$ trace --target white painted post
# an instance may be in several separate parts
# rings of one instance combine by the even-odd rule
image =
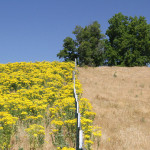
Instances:
[[[80,113],[78,113],[78,126],[79,130],[81,126],[80,119]]]
[[[80,150],[83,149],[83,131],[81,130],[79,130],[79,148]]]

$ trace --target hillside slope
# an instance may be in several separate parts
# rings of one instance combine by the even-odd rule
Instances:
[[[78,77],[82,85],[83,91],[83,97],[88,98],[92,104],[93,110],[96,114],[95,124],[102,126],[102,134],[100,150],[148,150],[149,150],[150,144],[149,139],[150,141],[150,68],[146,67],[133,67],[129,68],[125,67],[102,67],[94,68],[88,67],[82,68],[78,67],[79,72]],[[96,146],[93,148],[96,149]]]
[[[41,62],[20,62],[4,64],[0,64],[0,150],[4,150],[8,149],[15,150],[22,150],[20,149],[29,150],[56,150],[75,150],[76,144],[76,133],[77,121],[75,113],[75,101],[74,92],[73,72],[75,68],[75,64],[72,62],[48,62],[45,61]],[[77,95],[80,100],[79,104],[81,117],[82,129],[84,133],[84,145],[87,150],[91,150],[91,146],[93,142],[93,139],[98,141],[99,137],[101,137],[101,129],[97,127],[93,126],[93,122],[95,114],[91,110],[91,105],[87,99],[81,98],[82,92],[81,85],[76,78],[75,86]]]

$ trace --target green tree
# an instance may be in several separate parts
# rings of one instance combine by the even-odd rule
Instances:
[[[83,28],[80,26],[76,26],[74,31],[73,32],[74,36],[75,34],[76,39],[74,41],[72,38],[68,37],[64,40],[63,49],[56,55],[60,58],[63,58],[65,62],[66,61],[74,61],[75,58],[79,59],[78,60],[79,65],[99,66],[99,65],[103,64],[104,60],[104,44],[105,46],[104,40],[104,36],[101,32],[100,28],[100,24],[96,21],[91,24]]]
[[[77,48],[76,50],[75,42],[72,38],[68,37],[66,37],[63,42],[64,42],[63,47],[64,49],[60,51],[57,55],[57,57],[62,58],[64,58],[65,61],[74,61],[75,59],[76,57],[77,59],[77,52],[76,54]]]
[[[135,16],[136,17],[131,17],[125,16],[121,13],[119,13],[114,16],[108,21],[110,25],[107,31],[106,30],[106,34],[109,38],[109,40],[106,40],[105,45],[106,43],[106,49],[107,49],[105,53],[107,61],[107,64],[111,66],[113,65],[130,66],[141,66],[145,65],[150,62],[150,26],[147,22],[145,18],[140,16],[139,18]]]

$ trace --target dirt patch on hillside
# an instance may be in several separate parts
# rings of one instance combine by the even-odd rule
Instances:
[[[82,85],[83,91],[83,97],[88,98],[92,104],[93,110],[97,115],[94,124],[98,125],[102,127],[102,133],[100,150],[150,150],[150,68],[146,67],[130,67],[132,68],[124,67],[103,67],[91,68],[93,67],[82,68],[78,67],[79,72],[78,77]],[[95,145],[93,150],[96,150]]]

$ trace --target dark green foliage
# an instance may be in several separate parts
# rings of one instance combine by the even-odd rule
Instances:
[[[96,21],[89,25],[83,28],[80,26],[76,26],[73,32],[76,38],[75,40],[69,37],[64,40],[63,49],[56,55],[60,58],[62,58],[66,61],[74,61],[76,57],[79,65],[82,66],[86,65],[91,66],[99,66],[105,64],[109,66],[144,66],[150,63],[150,26],[146,21],[145,17],[132,17],[124,16],[121,12],[113,16],[109,21],[109,26],[106,32],[108,39],[104,39],[105,36],[102,33],[101,35],[100,24]]]
[[[94,21],[91,25],[87,26],[85,26],[85,28],[80,27],[82,26],[76,26],[74,31],[73,32],[74,36],[75,34],[76,39],[74,40],[68,36],[64,41],[63,47],[64,49],[60,51],[57,55],[59,58],[63,58],[65,62],[66,61],[74,61],[76,57],[77,58],[79,65],[83,66],[84,65],[94,66],[98,66],[102,64],[104,60],[103,61],[104,47],[104,43],[103,39],[104,35],[102,33],[101,35],[100,24],[97,23],[99,22]]]
[[[77,56],[76,51],[76,49],[75,42],[72,38],[68,37],[64,39],[64,44],[63,45],[64,49],[60,51],[57,55],[57,57],[62,58],[64,58],[65,61],[74,61]]]
[[[110,25],[107,31],[106,30],[106,34],[109,38],[110,39],[106,41],[106,50],[107,48],[106,54],[106,58],[108,62],[108,65],[113,66],[111,65],[130,66],[143,66],[150,62],[150,25],[148,25],[145,18],[143,17],[138,17],[140,18],[134,17],[129,17],[125,16],[121,13],[119,13],[114,16],[108,21]]]

